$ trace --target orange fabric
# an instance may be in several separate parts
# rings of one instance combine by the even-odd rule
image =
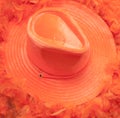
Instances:
[[[28,22],[28,27],[26,28],[27,23],[23,20],[20,24],[15,24],[14,20],[9,23],[8,31],[8,35],[6,37],[6,41],[4,49],[5,53],[5,65],[7,73],[13,77],[12,81],[19,85],[19,81],[23,81],[24,84],[23,87],[26,92],[30,93],[39,97],[43,101],[47,102],[49,104],[55,104],[60,103],[66,105],[72,105],[81,104],[88,101],[92,99],[100,93],[104,85],[107,80],[112,78],[112,73],[105,72],[107,67],[108,69],[108,64],[114,63],[113,57],[114,59],[116,56],[116,51],[113,37],[107,26],[100,17],[99,17],[87,8],[80,4],[72,4],[68,3],[68,5],[63,3],[54,3],[51,5],[57,4],[54,6],[60,6],[60,10],[57,7],[53,8],[45,8],[36,12],[30,19],[34,19],[30,22]],[[67,23],[72,31],[79,39],[84,45],[82,50],[67,48],[62,45],[54,43],[52,39],[45,40],[45,36],[37,35],[34,32],[34,23],[36,23],[36,19],[41,18],[41,12],[46,11],[53,15],[53,10],[57,17],[57,15],[63,19],[64,19],[62,23],[59,27],[57,26],[61,32],[58,33],[60,38],[63,32],[67,37],[63,40],[68,40],[71,34],[65,31],[64,32],[65,28],[61,30],[61,25],[63,26],[63,22],[67,22]],[[38,77],[40,72],[42,74],[42,78]],[[49,22],[47,20],[46,24],[50,26]],[[27,36],[27,30],[29,35],[29,39]],[[57,23],[61,23],[60,22],[57,18]],[[50,34],[57,35],[54,32]],[[72,41],[76,40],[73,37]],[[45,48],[40,48],[43,46]],[[16,81],[13,79],[16,78]],[[111,69],[109,68],[107,71]],[[38,67],[39,69],[35,68]],[[71,43],[71,41],[68,42]]]
[[[3,62],[4,64],[4,54],[1,50],[0,52],[0,117],[3,118],[3,117],[8,118],[15,118],[19,116],[19,117],[24,118],[34,118],[39,117],[46,118],[52,118],[56,117],[61,118],[71,118],[69,117],[78,118],[91,118],[96,116],[97,117],[104,118],[102,117],[111,118],[119,118],[120,114],[120,67],[119,69],[120,63],[120,38],[119,17],[120,11],[119,0],[117,0],[113,2],[108,0],[104,1],[98,0],[89,0],[85,2],[84,0],[75,0],[81,2],[99,14],[105,20],[113,34],[115,38],[117,48],[118,56],[118,64],[114,65],[114,72],[112,81],[110,81],[99,96],[95,98],[91,101],[82,105],[78,106],[74,108],[66,108],[62,105],[58,105],[50,107],[45,104],[41,103],[41,101],[33,96],[34,97],[32,97],[26,93],[23,92],[22,88],[20,88],[11,83],[9,75],[6,76],[6,71],[5,73]],[[0,21],[4,22],[5,23],[0,23],[0,42],[2,42],[3,42],[5,35],[5,30],[7,22],[14,19],[20,22],[24,16],[24,18],[28,16],[30,11],[37,3],[36,1],[31,0],[32,4],[28,1],[23,1],[19,3],[12,3],[15,5],[12,5],[10,1],[7,0],[3,2],[7,2],[4,6],[1,13],[4,16],[3,12],[4,13],[6,13],[6,17],[2,17],[0,17]],[[49,4],[51,4],[43,0],[43,2],[42,6]],[[21,9],[25,9],[26,11],[23,15],[23,13]],[[16,9],[16,5],[18,5],[17,10]],[[28,11],[26,10],[30,8]],[[1,47],[2,43],[0,45]],[[9,4],[7,3],[10,2]]]

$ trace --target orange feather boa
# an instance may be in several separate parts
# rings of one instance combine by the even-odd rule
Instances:
[[[119,0],[113,0],[115,1],[109,0],[73,0],[85,5],[101,16],[101,17],[107,24],[114,37],[115,42],[116,44],[116,48],[118,56],[117,57],[118,63],[113,67],[114,71],[112,82],[113,83],[108,84],[100,94],[100,95],[96,97],[88,103],[83,104],[78,106],[67,108],[60,104],[55,105],[53,106],[49,106],[45,104],[37,98],[26,93],[21,88],[17,86],[11,82],[11,78],[6,73],[4,66],[4,53],[1,49],[2,45],[5,41],[5,36],[7,33],[6,27],[11,20],[14,20],[19,23],[23,21],[22,20],[26,18],[38,8],[41,8],[50,5],[54,0],[1,0],[0,3],[0,118],[39,118],[37,117],[44,118],[119,118],[120,116],[120,4]]]

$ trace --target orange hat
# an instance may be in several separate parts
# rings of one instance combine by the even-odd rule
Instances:
[[[112,62],[116,55],[115,45],[113,39],[112,35],[109,30],[109,29],[102,19],[97,15],[87,8],[83,6],[61,3],[63,4],[56,4],[51,7],[47,7],[39,10],[35,13],[31,15],[29,19],[25,20],[20,24],[16,24],[13,22],[10,23],[8,27],[9,33],[7,37],[7,41],[5,45],[6,67],[7,73],[13,77],[13,78],[17,78],[18,85],[21,80],[25,80],[24,87],[23,85],[24,90],[31,94],[39,97],[43,101],[50,104],[54,104],[61,103],[65,105],[77,104],[81,104],[90,100],[96,96],[100,93],[105,84],[105,80],[110,76],[106,70],[107,66]]]

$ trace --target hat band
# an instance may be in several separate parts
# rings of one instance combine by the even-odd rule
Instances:
[[[45,71],[39,68],[40,73],[39,76],[40,78],[51,79],[71,79],[76,77],[80,74],[81,70],[78,72],[71,75],[55,75]]]

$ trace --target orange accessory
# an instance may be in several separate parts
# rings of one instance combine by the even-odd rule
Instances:
[[[105,81],[106,81],[112,76],[107,72],[107,68],[110,63],[113,63],[114,59],[116,56],[116,51],[115,46],[112,35],[107,26],[101,18],[97,15],[87,8],[81,5],[80,6],[76,5],[68,4],[60,3],[62,4],[56,4],[51,7],[47,7],[43,9],[39,10],[30,17],[30,19],[25,20],[20,24],[16,24],[12,21],[8,27],[9,33],[7,37],[7,42],[5,46],[6,66],[7,73],[18,80],[16,82],[18,85],[20,81],[24,81],[24,90],[33,95],[40,97],[41,100],[49,104],[54,104],[61,103],[65,105],[72,105],[81,104],[90,100],[99,94],[105,85]]]

